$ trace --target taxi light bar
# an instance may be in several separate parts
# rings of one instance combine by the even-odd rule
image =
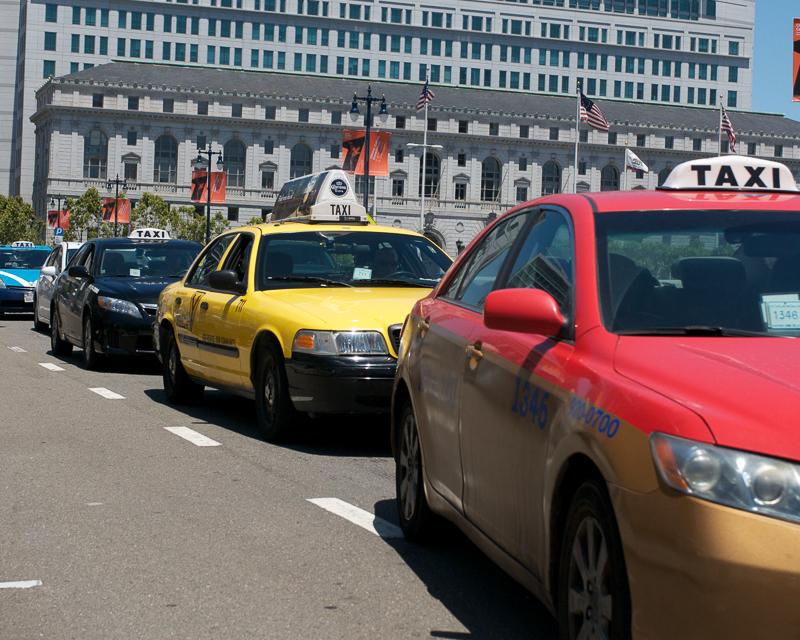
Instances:
[[[364,207],[359,204],[346,174],[343,170],[330,170],[304,176],[289,181],[284,184],[277,198],[269,221],[300,220],[309,222],[360,223],[368,223],[370,219]]]
[[[140,228],[138,229],[134,229],[128,236],[128,238],[139,239],[170,239],[171,237],[167,230],[155,228]]]
[[[686,191],[706,190],[723,191],[743,191],[800,192],[791,172],[787,166],[777,162],[752,157],[731,155],[687,161],[676,166],[659,190]]]

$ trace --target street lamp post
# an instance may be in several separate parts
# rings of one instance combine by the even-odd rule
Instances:
[[[114,220],[114,236],[118,236],[118,217],[117,213],[119,200],[119,189],[122,185],[123,190],[127,190],[128,186],[125,179],[120,179],[118,173],[114,180],[107,180],[107,189],[111,190],[113,184],[115,187]]]
[[[198,155],[195,161],[195,167],[206,166],[206,189],[207,193],[206,214],[206,221],[205,242],[207,245],[210,240],[210,222],[211,200],[211,164],[213,156],[218,156],[217,169],[221,172],[224,166],[223,161],[223,151],[213,151],[210,144],[204,149],[198,149]],[[203,156],[208,156],[207,164]]]
[[[57,207],[57,217],[56,228],[61,228],[61,216],[62,202],[67,199],[62,195],[55,195],[50,197],[49,203],[50,209]]]
[[[359,111],[358,103],[363,101],[366,105],[365,124],[364,165],[364,176],[365,182],[364,197],[364,207],[369,212],[369,198],[370,190],[369,181],[370,175],[369,170],[370,150],[370,134],[373,123],[373,119],[372,106],[373,102],[380,102],[379,112],[378,114],[383,123],[388,117],[388,113],[385,96],[378,98],[372,96],[371,85],[368,85],[367,95],[362,97],[354,93],[350,112],[351,119],[355,121],[360,112]]]

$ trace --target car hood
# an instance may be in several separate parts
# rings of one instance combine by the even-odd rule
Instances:
[[[159,294],[168,284],[175,282],[178,278],[117,278],[99,277],[93,283],[97,290],[99,295],[109,296],[140,303],[157,303]]]
[[[719,445],[800,461],[800,384],[797,363],[800,358],[800,341],[787,338],[730,337],[698,338],[648,337],[620,337],[615,354],[615,368],[617,372],[682,404],[702,417]],[[658,424],[658,416],[653,416],[654,423],[646,428],[670,433],[670,424]]]
[[[40,269],[0,269],[0,279],[7,287],[34,287],[40,275]]]
[[[321,287],[313,289],[284,289],[258,292],[260,295],[274,299],[294,308],[299,314],[316,318],[317,324],[309,329],[373,329],[384,330],[390,325],[403,323],[416,301],[426,296],[431,290],[417,287],[410,288],[346,287]]]

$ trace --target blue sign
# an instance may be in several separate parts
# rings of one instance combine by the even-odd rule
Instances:
[[[59,237],[64,235],[64,229],[60,227],[58,227],[54,229],[54,236]]]

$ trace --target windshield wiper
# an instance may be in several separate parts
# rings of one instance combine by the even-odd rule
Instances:
[[[271,276],[265,277],[267,281],[303,282],[310,282],[333,286],[351,287],[351,285],[347,283],[322,277],[312,276],[286,275],[288,276]]]
[[[738,337],[787,337],[776,334],[766,332],[745,330],[720,326],[700,325],[691,325],[682,327],[657,327],[616,331],[614,333],[625,336],[669,336],[673,335],[682,336]]]
[[[383,279],[377,278],[375,279],[359,279],[353,281],[353,286],[371,285],[390,286],[414,287],[433,288],[435,283],[429,284],[418,282],[395,279]]]

